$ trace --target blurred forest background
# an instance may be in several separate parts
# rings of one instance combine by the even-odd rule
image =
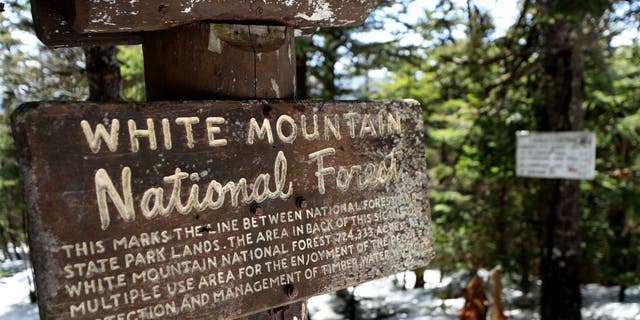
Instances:
[[[491,12],[472,0],[404,1],[376,1],[376,9],[363,27],[320,30],[311,37],[297,39],[298,99],[416,99],[422,103],[431,201],[437,257],[432,266],[446,272],[465,270],[471,276],[479,269],[502,265],[507,278],[527,293],[534,278],[543,280],[541,315],[547,319],[579,319],[580,283],[596,283],[619,287],[619,300],[624,301],[626,287],[640,284],[640,34],[640,0],[519,0],[510,28],[498,30]],[[8,116],[21,102],[43,100],[85,100],[90,96],[85,55],[98,50],[98,59],[120,69],[120,98],[130,101],[145,100],[142,52],[141,46],[48,50],[34,40],[27,0],[6,1],[0,24],[0,82],[2,114],[0,129],[0,256],[5,259],[21,259],[24,252],[17,249],[25,240],[22,202]],[[597,136],[597,175],[594,181],[563,181],[520,178],[515,175],[515,131],[594,131]],[[623,43],[615,43],[621,34],[630,34]],[[568,309],[558,317],[557,308]]]

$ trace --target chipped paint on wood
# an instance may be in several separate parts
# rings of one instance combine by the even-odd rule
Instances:
[[[39,39],[49,47],[126,44],[141,43],[140,32],[162,30],[199,21],[221,22],[238,21],[251,21],[264,24],[277,24],[296,28],[298,35],[311,35],[318,27],[335,26],[349,26],[363,23],[373,7],[371,1],[355,0],[321,0],[299,1],[282,0],[234,1],[229,0],[217,1],[183,0],[151,1],[125,0],[93,1],[77,0],[51,1],[47,0],[31,0],[34,25]]]
[[[427,264],[433,256],[420,104],[414,101],[358,102],[211,101],[207,102],[170,102],[141,104],[39,103],[22,106],[12,117],[22,174],[42,319],[91,319],[136,316],[190,319],[239,317]]]
[[[130,32],[103,33],[95,34],[82,34],[72,29],[70,24],[65,19],[61,9],[54,1],[42,0],[31,0],[31,8],[34,24],[34,28],[37,36],[42,43],[50,47],[55,48],[78,46],[105,45],[116,44],[135,44],[141,42],[140,33]]]
[[[276,97],[277,98],[281,98],[280,93],[280,89],[278,84],[276,80],[272,78],[271,81],[272,88]]]
[[[347,26],[362,23],[371,10],[372,5],[371,1],[353,0],[320,0],[300,1],[278,0],[238,1],[218,1],[182,0],[146,1],[113,0],[109,1],[94,0],[90,1],[82,0],[68,0],[73,14],[67,14],[73,18],[70,22],[76,31],[85,33],[90,32],[121,32],[162,30],[170,27],[198,21],[231,21],[238,20],[267,21],[293,27]]]

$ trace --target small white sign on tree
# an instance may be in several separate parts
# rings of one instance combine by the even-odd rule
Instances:
[[[595,178],[596,142],[595,132],[541,132],[517,131],[516,173],[518,177],[549,178],[590,180]]]

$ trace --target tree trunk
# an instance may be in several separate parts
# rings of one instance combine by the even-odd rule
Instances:
[[[520,281],[519,286],[524,295],[529,294],[531,288],[530,275],[530,260],[529,249],[525,243],[521,241],[520,246],[520,251],[518,259],[520,263],[521,271],[521,277]]]
[[[117,50],[115,46],[96,46],[84,48],[86,63],[86,68],[89,85],[90,95],[88,101],[105,102],[121,101],[121,80],[120,65],[117,59]]]
[[[319,48],[322,53],[322,60],[323,58],[321,69],[323,70],[322,74],[318,75],[318,79],[323,88],[321,97],[325,100],[334,100],[340,93],[336,83],[336,65],[340,57],[337,52],[337,48],[344,44],[344,36],[345,38],[344,30],[338,29],[331,29],[322,35],[324,39],[324,42],[321,48]]]
[[[1,249],[4,256],[6,260],[13,260],[13,259],[9,252],[8,247],[8,242],[5,236],[6,234],[6,230],[0,224],[0,249]]]
[[[541,194],[541,266],[542,289],[541,300],[541,320],[566,320],[581,319],[581,300],[579,276],[579,242],[580,196],[579,181],[569,180],[550,180],[541,183]],[[582,109],[583,100],[584,62],[579,38],[580,30],[580,23],[567,19],[558,19],[542,26],[541,42],[543,72],[541,82],[542,105],[537,106],[543,113],[540,129],[546,131],[578,131],[582,129],[584,115]]]
[[[296,50],[296,99],[307,99],[309,96],[307,81],[308,72],[307,67],[307,61],[308,59],[305,51],[300,50]]]
[[[416,281],[414,287],[414,289],[423,289],[425,285],[424,274],[425,268],[419,268],[415,270],[414,271],[416,277]]]
[[[343,289],[336,292],[337,297],[343,301],[344,306],[340,313],[344,318],[350,320],[354,320],[358,319],[357,314],[358,316],[357,310],[358,302],[355,298],[354,294],[347,289]]]
[[[630,247],[633,245],[631,235],[625,228],[627,217],[624,209],[611,206],[607,215],[607,222],[612,232],[609,237],[608,242],[608,248],[605,260],[613,277],[607,285],[620,285],[620,290],[618,296],[620,302],[624,302],[624,291],[627,284],[624,277],[619,276],[629,270],[633,270],[635,256],[633,256],[628,252]]]
[[[23,230],[19,228],[18,229],[12,217],[10,211],[7,215],[7,216],[8,233],[9,239],[12,244],[14,255],[17,260],[23,260],[22,254],[19,253],[18,248],[21,244],[20,241],[16,235],[16,230]]]
[[[325,67],[327,70],[326,79],[322,79],[321,81],[324,87],[323,94],[323,100],[333,100],[337,98],[338,93],[338,89],[336,85],[336,73],[335,66],[337,62],[337,57],[334,55],[326,55],[325,58]]]
[[[626,294],[625,294],[627,287],[626,285],[620,285],[620,287],[618,293],[618,302],[620,303],[624,303],[626,299]]]
[[[501,263],[505,258],[507,251],[507,240],[508,236],[507,231],[508,223],[506,198],[507,194],[507,182],[503,180],[501,189],[498,193],[497,197],[498,199],[498,206],[495,219],[496,233],[497,238],[496,241],[496,255]]]

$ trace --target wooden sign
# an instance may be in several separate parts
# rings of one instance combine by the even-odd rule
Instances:
[[[596,144],[596,138],[594,133],[590,132],[540,132],[518,131],[517,136],[516,170],[517,176],[541,178],[580,179],[595,179]]]
[[[424,266],[434,257],[428,200],[421,106],[415,101],[377,102],[171,102],[140,104],[67,104],[35,103],[22,106],[12,117],[24,185],[28,223],[41,315],[45,319],[154,319],[162,317],[185,319],[226,319],[258,312],[405,270]]]
[[[123,43],[140,42],[138,32],[162,30],[199,21],[230,23],[234,22],[279,25],[297,28],[306,33],[319,27],[337,26],[349,26],[361,24],[369,14],[373,5],[372,1],[350,0],[316,0],[302,1],[284,0],[268,1],[264,0],[250,1],[221,0],[217,1],[172,0],[158,1],[138,1],[124,0],[102,1],[70,0],[59,1],[41,0],[31,0],[34,20],[38,36],[48,46],[75,46],[100,43]]]

